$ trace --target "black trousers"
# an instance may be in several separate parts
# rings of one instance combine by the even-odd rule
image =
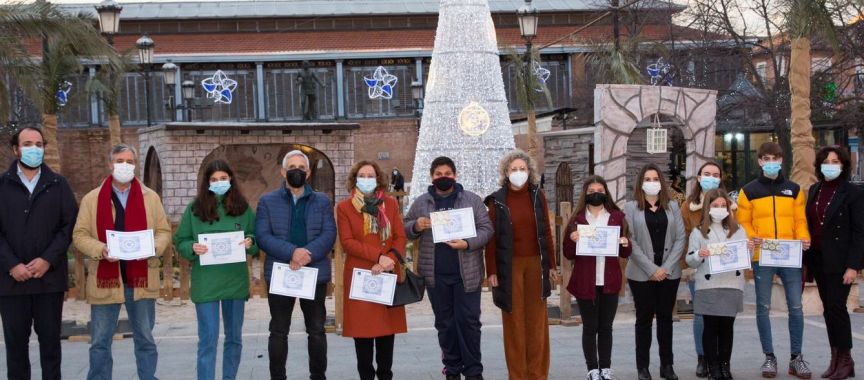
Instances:
[[[657,319],[657,336],[661,365],[673,365],[672,335],[673,337],[672,316],[680,279],[668,279],[661,281],[640,281],[628,280],[629,285],[633,296],[636,313],[635,335],[637,368],[648,368],[650,364],[650,350],[652,342],[652,330],[653,318]]]
[[[438,339],[442,352],[442,359],[445,374],[453,375],[482,376],[483,368],[481,361],[481,324],[480,320],[481,306],[481,291],[466,293],[460,277],[451,278],[436,276],[435,287],[428,287],[427,291],[435,317],[435,326],[438,333]]]
[[[617,313],[618,299],[618,294],[602,294],[603,286],[597,286],[595,300],[577,300],[583,325],[582,342],[582,347],[588,370],[604,368],[611,368],[611,356],[613,339],[612,330],[614,319]]]
[[[823,305],[823,316],[825,320],[830,346],[835,347],[842,351],[850,350],[852,346],[851,323],[846,304],[850,291],[852,285],[844,285],[842,281],[843,273],[831,274],[826,274],[822,272],[821,268],[813,268],[814,276],[817,284],[817,288]]]
[[[63,292],[0,297],[0,314],[2,318],[4,338],[6,349],[7,378],[11,380],[29,380],[31,376],[31,369],[29,355],[29,341],[32,327],[38,336],[42,374],[44,380],[61,378],[61,327],[63,300],[64,296]]]
[[[327,341],[324,328],[326,317],[325,300],[327,283],[319,283],[316,287],[315,300],[300,299],[300,306],[304,317],[307,339],[310,379],[315,380],[326,380],[327,358]],[[268,343],[269,363],[271,379],[276,380],[287,380],[286,367],[288,348],[287,336],[290,330],[291,318],[296,301],[296,297],[291,297],[269,294],[268,301],[271,317],[269,328],[270,333]]]
[[[731,358],[733,344],[734,332],[733,328],[734,326],[735,317],[714,316],[710,315],[703,315],[704,325],[703,336],[702,334],[704,354],[706,361],[710,364],[714,364],[722,362],[729,362]]]
[[[361,380],[372,380],[376,378],[383,380],[392,380],[393,376],[392,367],[395,335],[372,338],[354,338],[356,356],[358,373]],[[377,371],[373,364],[373,356],[377,365]]]

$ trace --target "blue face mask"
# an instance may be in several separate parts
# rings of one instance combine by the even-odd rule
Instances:
[[[703,191],[708,191],[719,188],[720,183],[720,179],[718,178],[706,176],[702,176],[699,182],[700,186]]]
[[[762,165],[762,169],[764,174],[769,177],[773,177],[778,175],[782,167],[782,163],[780,162],[770,161],[772,162],[766,162]]]
[[[21,157],[20,161],[25,165],[31,168],[37,168],[41,166],[43,162],[44,153],[44,149],[36,146],[21,147]]]
[[[376,189],[377,185],[377,178],[357,178],[356,187],[358,190],[365,194],[371,194]]]
[[[821,164],[820,169],[821,172],[824,176],[826,180],[831,181],[838,178],[842,172],[842,166],[838,164]]]
[[[219,196],[221,196],[227,193],[231,187],[231,184],[229,180],[224,180],[226,181],[221,181],[211,182],[209,186],[209,191],[210,191]]]

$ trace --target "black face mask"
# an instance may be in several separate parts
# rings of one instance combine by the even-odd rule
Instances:
[[[594,206],[599,206],[604,204],[607,198],[606,194],[604,193],[591,193],[586,196],[586,201],[589,205]]]
[[[299,188],[304,186],[306,182],[306,172],[301,169],[293,169],[286,171],[286,179],[289,185],[294,188]]]
[[[440,191],[447,191],[451,189],[457,181],[451,177],[440,177],[432,181],[433,185]]]

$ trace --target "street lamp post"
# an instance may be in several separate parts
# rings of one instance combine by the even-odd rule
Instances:
[[[414,101],[414,105],[415,115],[417,119],[417,127],[419,132],[421,125],[421,119],[423,111],[424,104],[423,103],[423,85],[422,80],[418,79],[414,81],[410,84],[412,97]]]
[[[161,69],[163,73],[164,81],[165,85],[169,88],[169,95],[165,107],[171,114],[171,120],[176,122],[176,112],[173,111],[178,107],[174,96],[177,77],[176,78],[177,65],[169,60],[169,61],[162,65]]]
[[[120,14],[123,8],[113,0],[105,0],[95,7],[98,14],[99,27],[101,32],[105,35],[109,44],[113,46],[113,36],[119,32]]]
[[[520,33],[526,44],[525,61],[523,68],[523,74],[527,109],[525,111],[527,115],[528,154],[533,157],[536,155],[536,123],[532,89],[530,77],[532,66],[532,40],[536,35],[539,16],[537,10],[532,5],[530,0],[526,0],[525,4],[517,11]]]
[[[186,112],[186,121],[191,122],[192,120],[192,102],[194,98],[194,93],[195,83],[191,80],[187,80],[189,79],[183,81],[181,85],[182,93],[185,104],[184,108]]]
[[[150,72],[153,61],[153,54],[155,47],[155,43],[148,35],[144,34],[136,42],[136,46],[138,50],[139,58],[139,63],[143,68],[143,74],[145,81],[145,102],[147,122],[148,127],[152,125],[150,98]]]

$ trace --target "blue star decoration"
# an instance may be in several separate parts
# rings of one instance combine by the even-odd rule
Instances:
[[[370,99],[382,98],[385,99],[391,99],[393,95],[393,91],[398,79],[395,75],[389,74],[383,66],[379,66],[375,71],[372,78],[364,77],[364,81],[368,87],[368,95]]]
[[[535,91],[540,92],[544,92],[544,87],[548,79],[550,78],[551,74],[550,70],[546,69],[547,68],[542,67],[540,63],[534,60],[532,70],[534,75],[537,77],[539,83],[537,88],[535,88]]]
[[[646,68],[647,73],[651,80],[651,84],[657,86],[655,85],[664,84],[659,82],[665,78],[665,81],[662,81],[667,85],[671,85],[672,79],[671,75],[668,75],[672,68],[670,64],[664,62],[663,58],[661,57],[654,63],[649,64]]]
[[[217,70],[212,76],[201,81],[202,86],[207,94],[207,98],[213,99],[215,103],[220,103],[231,104],[233,97],[233,92],[237,87],[238,85],[236,81],[229,78],[221,70]]]
[[[55,95],[57,102],[58,107],[65,107],[68,103],[69,98],[68,96],[72,89],[72,85],[69,81],[65,81],[59,85],[57,91]]]

